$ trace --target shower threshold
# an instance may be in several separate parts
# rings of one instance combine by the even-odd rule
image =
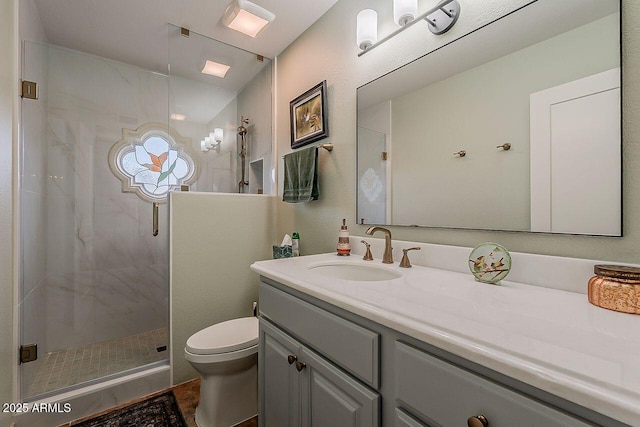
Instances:
[[[121,374],[144,368],[148,365],[168,360],[169,356],[166,348],[168,340],[166,327],[142,333],[74,348],[55,351],[46,354],[31,384],[28,388],[28,400],[42,398],[78,387],[105,380]],[[164,346],[165,351],[157,351]]]

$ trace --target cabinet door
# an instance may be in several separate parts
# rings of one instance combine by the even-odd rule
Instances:
[[[298,357],[301,350],[300,344],[263,320],[260,320],[259,378],[259,386],[261,399],[260,404],[259,424],[263,427],[300,427],[299,383],[301,374],[295,369],[295,363],[289,364],[289,356]]]
[[[325,427],[329,426],[352,427],[375,427],[379,425],[380,413],[380,406],[379,395],[346,374],[338,368],[305,347],[302,352],[301,361],[307,365],[303,368],[301,381],[302,422],[301,427]]]

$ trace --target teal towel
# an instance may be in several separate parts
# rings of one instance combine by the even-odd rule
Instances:
[[[312,200],[317,200],[319,195],[318,184],[318,151],[316,146],[312,148],[301,150],[288,154],[284,156],[284,181],[283,202],[294,203],[308,202]]]

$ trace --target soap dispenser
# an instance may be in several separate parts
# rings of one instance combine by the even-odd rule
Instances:
[[[346,219],[343,219],[343,221],[338,237],[337,252],[338,256],[349,256],[351,249],[349,239],[349,234],[348,229],[346,223]]]

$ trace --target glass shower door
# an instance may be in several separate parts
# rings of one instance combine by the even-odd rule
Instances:
[[[37,344],[37,360],[21,364],[21,398],[28,400],[142,369],[151,365],[168,363],[168,224],[166,203],[159,206],[159,234],[153,235],[152,203],[124,190],[122,184],[112,171],[108,157],[112,146],[128,132],[150,122],[165,128],[168,118],[168,77],[133,66],[55,47],[27,42],[24,47],[23,79],[38,83],[39,98],[22,100],[21,171],[20,185],[22,268],[20,301],[21,345]]]

